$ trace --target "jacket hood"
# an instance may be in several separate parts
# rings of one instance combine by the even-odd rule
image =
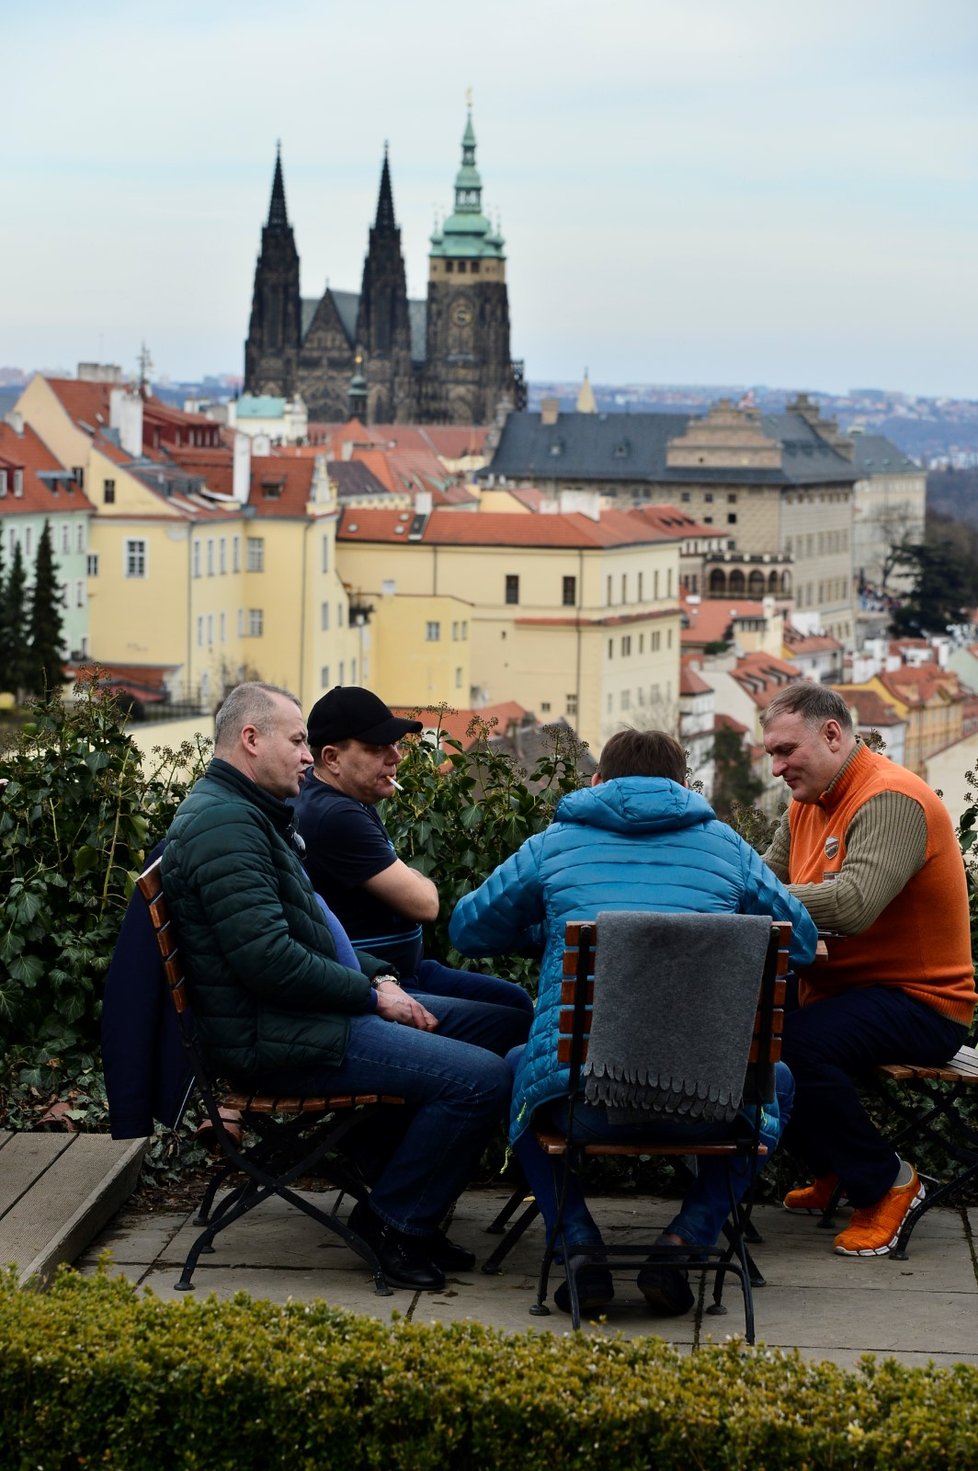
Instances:
[[[711,821],[716,817],[713,809],[701,795],[666,778],[654,777],[623,777],[603,782],[594,787],[582,788],[563,797],[556,808],[555,821],[582,824],[618,832],[654,832],[664,829],[686,828]]]

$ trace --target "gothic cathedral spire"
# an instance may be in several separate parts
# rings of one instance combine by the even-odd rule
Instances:
[[[301,332],[301,304],[298,253],[287,215],[280,144],[277,149],[268,220],[262,231],[261,251],[255,273],[252,308],[245,350],[245,392],[292,398],[298,390],[297,371]]]
[[[367,410],[370,422],[411,422],[416,413],[411,366],[411,342],[406,280],[399,229],[396,224],[387,145],[385,146],[375,221],[369,232],[368,251],[364,265],[356,326],[356,347],[363,355],[368,394]]]

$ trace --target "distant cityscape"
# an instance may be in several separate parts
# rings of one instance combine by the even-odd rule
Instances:
[[[843,395],[807,389],[825,417],[836,419],[841,430],[882,434],[926,469],[972,469],[978,467],[978,400],[922,396],[874,387],[853,388]],[[752,404],[764,413],[780,412],[800,388],[725,384],[703,385],[673,384],[590,384],[599,413],[644,411],[700,414],[722,397],[741,405]],[[197,381],[176,381],[163,376],[152,380],[153,391],[164,401],[178,406],[203,398],[220,401],[235,397],[243,387],[240,373],[207,374]],[[538,411],[542,398],[557,398],[562,409],[573,410],[582,380],[569,378],[561,381],[533,381],[528,384],[528,408]],[[17,367],[0,366],[0,417],[11,409],[32,373]],[[74,377],[74,368],[40,368],[46,375]]]

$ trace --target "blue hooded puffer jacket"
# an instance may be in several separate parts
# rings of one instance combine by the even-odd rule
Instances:
[[[566,920],[592,920],[602,910],[762,914],[793,923],[791,958],[796,967],[812,961],[818,933],[805,908],[794,899],[748,843],[717,817],[702,796],[664,777],[625,777],[571,793],[560,801],[551,827],[529,839],[472,893],[460,899],[451,918],[450,937],[460,953],[482,957],[526,947],[536,926],[543,926],[545,939],[536,1012],[514,1088],[510,1135],[515,1140],[528,1124],[536,1108],[567,1091],[567,1068],[557,1068],[555,1037]]]

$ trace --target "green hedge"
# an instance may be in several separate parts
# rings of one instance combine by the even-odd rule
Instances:
[[[103,1274],[87,1280],[64,1270],[46,1294],[18,1291],[10,1273],[0,1284],[0,1463],[6,1471],[60,1471],[97,1464],[133,1471],[224,1471],[303,1471],[478,1471],[496,1467],[525,1471],[621,1471],[751,1467],[761,1470],[819,1468],[968,1468],[978,1465],[978,1368],[911,1369],[866,1358],[855,1372],[733,1343],[684,1355],[660,1341],[529,1333],[510,1337],[472,1324],[438,1327],[363,1319],[322,1304],[277,1306],[247,1299],[163,1303]]]

